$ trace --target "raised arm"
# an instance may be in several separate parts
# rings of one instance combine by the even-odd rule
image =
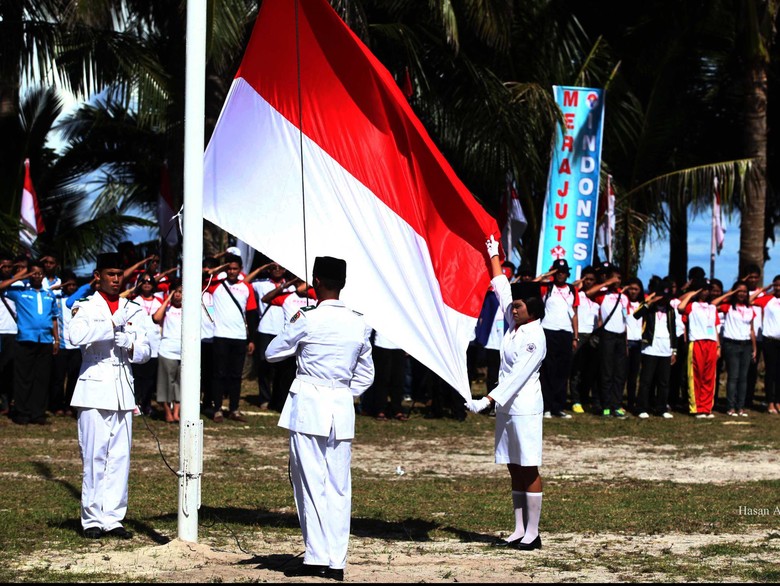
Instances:
[[[730,289],[730,290],[726,292],[722,295],[710,301],[711,304],[717,306],[724,302],[727,299],[733,294],[733,290]]]
[[[677,308],[678,313],[682,314],[692,299],[702,291],[701,289],[685,292],[680,298],[680,302]]]
[[[266,269],[270,266],[276,263],[270,262],[255,269],[248,274],[245,278],[245,282],[250,282],[261,272]]]
[[[24,279],[28,277],[32,272],[26,269],[21,271],[20,271],[10,278],[1,282],[0,283],[0,290],[6,289],[16,282]]]
[[[163,323],[166,309],[170,304],[174,292],[170,291],[162,303],[160,307],[156,310],[152,316],[153,323],[160,325]]]

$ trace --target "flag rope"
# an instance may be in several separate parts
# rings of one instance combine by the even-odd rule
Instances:
[[[299,24],[299,0],[295,0],[295,24],[296,46],[297,84],[297,93],[299,113],[298,127],[299,131],[300,177],[301,175],[301,195],[303,227],[304,270],[303,281],[307,284],[308,276],[308,253],[306,223],[305,189],[304,166],[303,137],[303,119],[302,96],[301,69],[300,37]],[[306,302],[308,307],[310,303],[310,299],[307,294]]]

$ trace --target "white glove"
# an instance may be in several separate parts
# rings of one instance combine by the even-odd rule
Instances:
[[[135,334],[127,332],[120,331],[116,331],[114,337],[114,342],[118,347],[123,348],[129,349],[133,346],[135,339]]]
[[[121,328],[127,324],[127,311],[117,311],[112,317],[112,322],[116,328]]]
[[[499,255],[499,242],[495,240],[493,235],[491,234],[489,238],[486,242],[486,244],[488,255],[491,258]]]
[[[476,401],[471,400],[466,403],[466,407],[473,413],[479,413],[489,408],[491,404],[489,399],[486,396]]]

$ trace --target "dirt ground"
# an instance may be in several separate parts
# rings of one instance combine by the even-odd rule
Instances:
[[[482,543],[454,539],[419,541],[369,538],[352,535],[345,581],[358,583],[463,582],[486,583],[525,582],[583,582],[676,581],[674,576],[643,573],[617,562],[634,554],[655,556],[688,555],[695,561],[698,547],[721,544],[767,545],[768,530],[745,534],[634,536],[604,534],[543,533],[543,550],[531,552],[501,551]],[[124,552],[109,541],[95,542],[93,550],[82,554],[52,552],[30,561],[26,565],[66,572],[93,573],[109,571],[124,573],[128,579],[161,582],[325,582],[318,578],[286,578],[284,570],[300,562],[290,556],[303,550],[299,533],[288,537],[259,530],[251,540],[242,539],[240,546],[218,548],[206,542],[190,543],[175,539],[164,545],[152,545]],[[595,476],[605,479],[621,477],[678,482],[728,483],[748,477],[754,480],[780,478],[780,456],[777,451],[757,450],[726,459],[692,453],[681,455],[672,445],[648,447],[628,438],[596,447],[559,436],[545,443],[545,462],[541,472],[544,478],[574,479]],[[492,464],[492,438],[484,438],[461,445],[436,446],[433,442],[419,442],[393,450],[354,444],[353,467],[377,476],[412,477],[416,474],[480,474],[505,481],[506,468]],[[708,564],[722,565],[722,581],[740,581],[729,573],[729,560],[709,557]],[[774,559],[780,559],[780,539],[773,539],[770,547]],[[287,449],[281,439],[278,446],[264,445],[263,449]],[[247,441],[246,449],[258,449]]]

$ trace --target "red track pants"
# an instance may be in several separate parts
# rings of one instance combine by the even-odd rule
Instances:
[[[691,414],[704,413],[710,413],[713,407],[717,368],[717,351],[718,343],[713,340],[700,340],[689,343],[689,350],[687,358],[689,408]]]

